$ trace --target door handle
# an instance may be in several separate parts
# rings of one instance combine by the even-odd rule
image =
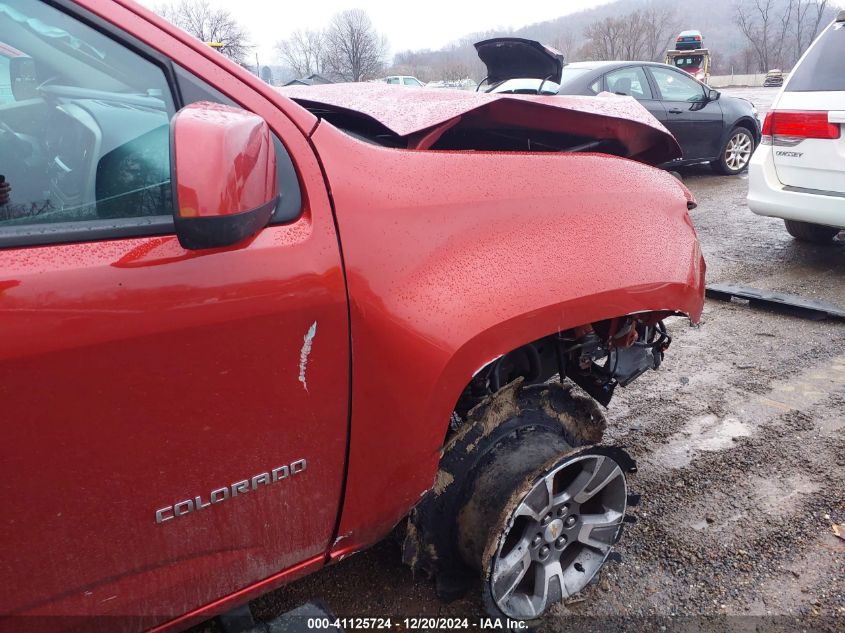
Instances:
[[[682,114],[682,110],[681,109],[673,108],[674,109],[670,109],[667,111],[671,114]]]

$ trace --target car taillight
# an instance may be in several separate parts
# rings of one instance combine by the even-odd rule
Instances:
[[[701,36],[694,36],[694,38],[696,41],[700,41],[701,40]]]
[[[839,124],[828,122],[828,112],[776,111],[771,111],[766,114],[762,130],[762,144],[768,144],[793,146],[805,139],[836,139],[840,137],[841,129]]]
[[[684,38],[682,37],[678,37],[676,41],[678,42],[682,42]]]
[[[762,136],[761,143],[768,144],[772,144],[772,116],[774,112],[770,111],[766,113],[762,128]]]

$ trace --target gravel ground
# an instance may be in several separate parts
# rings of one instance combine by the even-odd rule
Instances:
[[[637,518],[617,545],[618,559],[608,563],[592,585],[541,622],[540,630],[769,631],[845,631],[845,542],[832,534],[831,523],[845,523],[845,324],[809,321],[765,312],[740,304],[707,301],[701,327],[693,328],[678,318],[669,327],[675,339],[660,372],[649,372],[617,395],[609,410],[608,441],[627,446],[639,462],[639,472],[628,480],[632,491],[642,494],[641,504],[629,512]],[[845,306],[845,243],[817,246],[795,243],[778,220],[756,217],[745,207],[746,177],[718,177],[703,167],[684,170],[684,179],[700,203],[692,215],[706,255],[709,282],[734,282],[827,300]],[[483,614],[477,591],[449,605],[437,599],[431,581],[413,575],[400,561],[399,547],[388,541],[254,602],[253,611],[263,619],[318,597],[341,616],[469,616],[475,623]],[[775,90],[743,91],[765,112]]]

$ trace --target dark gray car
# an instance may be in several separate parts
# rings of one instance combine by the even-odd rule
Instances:
[[[709,162],[717,172],[730,175],[736,174],[746,169],[754,149],[760,141],[761,132],[754,105],[748,100],[722,95],[681,70],[666,64],[634,61],[578,62],[550,70],[555,63],[560,64],[557,51],[548,52],[536,42],[514,38],[497,38],[476,44],[480,57],[487,67],[489,77],[496,77],[502,83],[494,83],[485,91],[501,93],[510,92],[548,94],[551,87],[556,85],[558,94],[575,95],[596,95],[604,91],[634,97],[675,136],[683,151],[683,158],[672,162],[669,166]],[[537,61],[544,53],[549,61],[544,65]],[[497,54],[483,54],[488,48]]]
[[[683,152],[683,158],[673,164],[684,164],[710,162],[719,173],[734,174],[744,171],[754,149],[760,140],[760,127],[753,104],[747,100],[723,95],[684,72],[665,64],[645,62],[580,62],[567,65],[562,72],[559,94],[594,95],[604,91],[634,97],[677,138]]]

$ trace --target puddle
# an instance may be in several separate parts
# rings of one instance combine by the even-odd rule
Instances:
[[[824,399],[835,393],[841,393],[845,380],[845,357],[840,356],[832,359],[824,366],[809,368],[788,380],[775,382],[766,394],[758,395],[733,405],[733,414],[722,418],[713,414],[704,415],[692,419],[664,445],[656,450],[644,460],[669,468],[677,469],[688,466],[698,453],[730,450],[736,438],[751,436],[754,430],[764,425],[777,416],[794,410],[806,411]],[[822,433],[833,434],[844,426],[843,416],[834,411],[829,415],[816,415],[814,420],[816,426]]]
[[[701,501],[704,506],[710,508],[719,508],[719,512],[713,511],[706,515],[678,519],[682,522],[698,532],[705,530],[718,532],[725,529],[732,529],[733,524],[760,520],[758,512],[774,517],[782,516],[786,511],[801,507],[802,498],[817,492],[822,488],[819,484],[801,474],[794,473],[787,476],[773,477],[752,476],[729,491],[717,491]]]
[[[748,425],[730,416],[723,418],[710,414],[693,419],[666,444],[649,457],[649,461],[655,461],[668,468],[682,468],[688,465],[698,452],[710,452],[728,449],[734,444],[735,438],[750,436],[752,431]]]

